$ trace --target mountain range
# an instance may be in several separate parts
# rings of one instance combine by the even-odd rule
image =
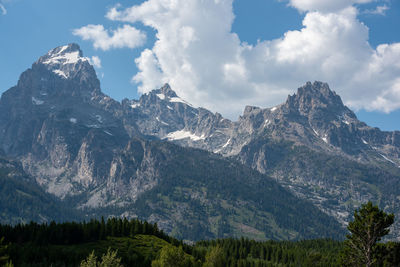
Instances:
[[[296,239],[343,236],[345,226],[351,218],[353,210],[368,200],[376,202],[387,211],[400,215],[400,131],[384,132],[360,122],[352,111],[344,105],[340,97],[323,82],[307,83],[282,104],[272,108],[247,107],[236,122],[203,108],[196,108],[178,96],[168,84],[142,95],[139,100],[125,99],[119,102],[102,93],[94,68],[76,43],[52,49],[21,74],[17,85],[4,92],[0,100],[0,135],[1,179],[8,182],[10,190],[1,192],[0,197],[8,204],[1,208],[1,223],[11,223],[38,220],[44,221],[106,216],[136,217],[158,223],[160,228],[180,239],[193,240],[221,237],[242,236],[258,239]],[[400,238],[400,223],[394,223],[392,238]],[[9,210],[10,203],[25,203],[19,209]],[[26,213],[31,198],[30,208],[36,212]],[[13,198],[19,194],[21,198],[17,201]]]

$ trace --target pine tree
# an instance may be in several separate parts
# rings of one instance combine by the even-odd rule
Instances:
[[[104,218],[102,215],[100,225],[99,237],[99,240],[104,240],[106,237],[106,227]]]
[[[94,252],[93,250],[86,259],[81,262],[80,267],[96,267],[97,265],[97,258],[94,253]]]
[[[159,256],[156,260],[152,261],[151,266],[154,267],[180,267],[187,266],[187,260],[185,259],[185,255],[183,250],[182,247],[168,246],[166,246],[161,249]]]
[[[101,261],[97,261],[97,257],[95,255],[94,251],[84,260],[81,262],[80,267],[124,267],[121,263],[121,259],[117,257],[117,251],[113,251],[109,248],[108,247],[107,253],[102,255],[102,259]]]
[[[102,256],[102,261],[97,265],[100,267],[123,267],[123,265],[121,263],[121,259],[117,257],[117,251],[112,251],[109,247],[107,253]]]
[[[378,206],[373,205],[371,201],[366,204],[362,205],[360,209],[354,212],[354,221],[349,223],[348,228],[351,234],[346,236],[345,247],[343,252],[342,261],[343,265],[356,266],[367,266],[367,267],[379,265],[383,259],[379,254],[377,242],[381,241],[381,238],[389,233],[389,228],[394,222],[394,214],[388,214],[378,208]]]
[[[203,265],[203,267],[221,267],[226,266],[226,265],[223,248],[218,245],[214,247],[208,252],[207,253],[205,257],[205,262]]]
[[[8,246],[9,245],[5,245],[3,244],[4,240],[4,237],[0,238],[0,266],[4,265],[2,264],[7,264],[8,260],[9,260],[9,256],[6,253]]]

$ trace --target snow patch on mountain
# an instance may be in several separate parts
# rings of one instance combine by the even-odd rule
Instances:
[[[68,77],[67,75],[64,71],[57,69],[52,71],[54,72],[52,73],[54,73],[60,76],[65,79],[69,78]]]
[[[179,97],[173,97],[169,99],[170,102],[181,103],[191,106],[192,106],[192,105]]]
[[[132,109],[139,108],[140,107],[140,103],[132,103],[130,106]]]
[[[204,135],[200,136],[198,136],[194,134],[189,131],[183,130],[178,130],[180,131],[170,132],[166,137],[166,139],[171,140],[179,140],[189,138],[194,141],[198,141],[206,139]]]
[[[34,97],[32,97],[32,103],[35,105],[41,105],[45,102],[41,100]]]
[[[158,98],[162,99],[160,100],[165,100],[165,98],[166,98],[164,94],[156,94]]]
[[[74,44],[69,44],[71,45],[61,46],[49,51],[45,56],[41,57],[37,63],[43,64],[49,70],[61,77],[67,79],[71,77],[71,75],[75,73],[79,68],[75,67],[82,63],[86,62],[90,64],[90,59],[86,57],[83,57],[78,45]]]
[[[385,156],[386,155],[380,154],[383,158],[389,162],[393,163],[391,164],[397,164],[395,162]]]
[[[98,129],[102,127],[96,124],[89,124],[85,126],[89,127],[87,128],[93,128]]]
[[[230,137],[229,140],[221,147],[223,148],[227,147],[231,142],[232,139]]]
[[[77,51],[73,52],[62,54],[59,53],[55,56],[50,57],[50,58],[43,62],[43,64],[51,65],[70,64],[75,64],[79,62],[80,61],[89,61],[89,59],[85,57],[80,57],[79,52],[80,51]]]
[[[104,130],[105,131],[102,131],[108,135],[113,136],[113,134],[108,131]]]
[[[167,127],[169,124],[161,120],[160,119],[157,115],[156,120],[162,124],[166,125]]]

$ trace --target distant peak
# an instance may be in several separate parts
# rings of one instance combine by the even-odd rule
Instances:
[[[174,103],[181,103],[187,105],[192,106],[191,104],[184,100],[179,97],[171,88],[168,83],[165,83],[160,89],[156,89],[151,91],[147,94],[147,93],[142,96],[143,97],[147,98],[147,96],[155,96],[159,99],[163,101]]]
[[[307,99],[312,99],[324,102],[334,102],[338,104],[343,105],[340,96],[338,96],[335,92],[331,90],[328,84],[323,82],[317,81],[313,82],[315,83],[308,82],[297,90],[297,94],[295,94],[291,97],[293,101],[294,100]]]
[[[51,50],[46,54],[50,56],[64,55],[68,53],[72,53],[77,52],[79,57],[83,57],[82,51],[81,50],[78,44],[74,43],[73,43],[66,45],[57,47]]]
[[[253,113],[256,112],[262,111],[261,110],[261,108],[259,107],[247,105],[244,110],[243,116],[248,116]]]
[[[173,91],[168,83],[166,83],[159,89],[161,93],[170,98],[173,97],[177,97],[177,94]]]
[[[299,88],[298,89],[298,95],[309,94],[309,93],[313,94],[322,95],[326,97],[333,97],[337,96],[335,92],[330,89],[328,83],[326,83],[318,81],[314,81],[314,83],[312,83],[309,81],[303,86]]]
[[[67,45],[57,47],[49,51],[48,53],[41,57],[40,56],[39,60],[35,63],[44,65],[49,70],[61,77],[65,79],[70,78],[76,74],[77,70],[81,69],[79,66],[83,64],[89,65],[89,59],[83,56],[83,54],[78,44],[72,43]]]
[[[297,90],[297,93],[291,96],[289,96],[286,102],[286,105],[302,112],[307,113],[311,110],[318,109],[325,109],[335,113],[340,113],[346,110],[347,112],[347,108],[344,105],[339,95],[330,89],[328,84],[320,81],[315,81],[314,83],[308,82]]]
[[[45,55],[41,57],[38,61],[38,62],[46,65],[75,64],[82,61],[88,61],[88,58],[83,57],[83,54],[78,44],[73,43],[64,46],[60,46],[55,48],[51,50]]]
[[[173,91],[168,83],[165,83],[160,89],[156,89],[151,91],[150,93],[155,94],[160,98],[163,100],[171,98],[176,98],[178,97],[174,90]]]

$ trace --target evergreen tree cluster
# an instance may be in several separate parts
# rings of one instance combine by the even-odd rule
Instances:
[[[101,261],[98,261],[96,256],[95,255],[94,250],[87,258],[87,259],[82,261],[80,265],[80,267],[124,267],[121,263],[121,259],[117,257],[117,251],[113,251],[109,248],[106,254],[105,254],[101,257]]]
[[[9,225],[0,225],[0,236],[5,237],[6,241],[16,244],[29,243],[40,246],[43,245],[71,245],[104,240],[108,237],[132,237],[139,234],[152,235],[171,243],[178,244],[182,242],[170,237],[157,227],[157,224],[153,224],[136,219],[129,220],[125,218],[123,219],[114,217],[107,220],[101,219],[100,221],[93,219],[88,222],[70,222],[58,223],[54,222],[41,224],[34,222],[27,224],[18,224],[13,226]]]
[[[238,239],[233,238],[202,241],[189,245],[167,235],[157,228],[157,224],[152,224],[135,219],[130,220],[118,218],[104,219],[78,223],[72,222],[41,224],[32,222],[28,224],[8,225],[0,225],[0,241],[0,263],[5,263],[11,261],[17,266],[76,266],[80,264],[84,266],[103,266],[102,262],[110,261],[118,263],[118,266],[169,266],[218,267],[222,266],[243,267],[296,266],[344,266],[348,264],[352,266],[400,266],[400,243],[391,242],[383,243],[377,243],[381,238],[388,233],[388,228],[393,222],[393,215],[384,213],[377,207],[368,202],[355,212],[355,220],[349,224],[349,230],[352,235],[348,235],[348,241],[340,241],[329,239],[322,239],[295,241],[257,241],[244,238]],[[363,244],[371,244],[370,250]],[[368,255],[360,252],[371,251]],[[102,255],[101,261],[96,260]],[[366,239],[369,235],[371,242]]]
[[[240,239],[224,239],[208,241],[202,241],[197,243],[193,250],[193,256],[200,261],[205,263],[205,266],[224,266],[247,267],[276,266],[280,264],[283,266],[340,266],[338,259],[338,255],[342,247],[342,242],[329,239],[310,240],[293,242],[294,241],[256,241],[242,238]],[[209,263],[214,261],[214,265]]]

